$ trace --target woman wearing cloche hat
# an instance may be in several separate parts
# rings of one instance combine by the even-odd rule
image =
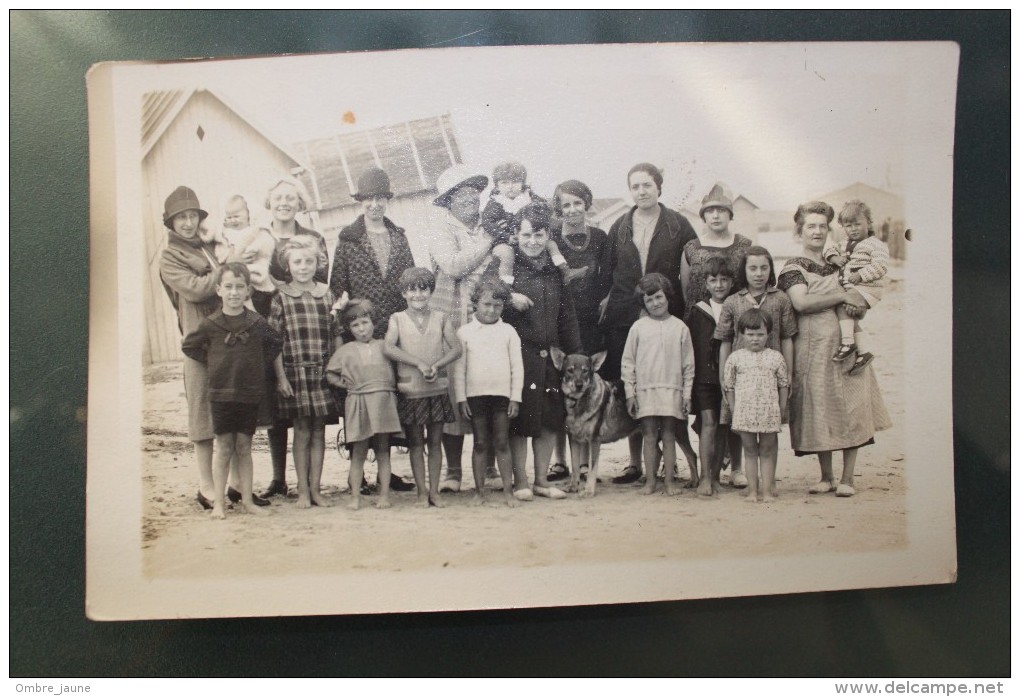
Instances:
[[[389,201],[393,196],[389,177],[381,168],[370,168],[360,175],[353,198],[359,202],[362,213],[355,221],[340,231],[328,285],[337,299],[345,293],[351,298],[369,299],[373,307],[372,319],[375,326],[375,338],[384,338],[391,314],[404,310],[406,304],[399,290],[399,278],[404,271],[415,265],[404,229],[399,227],[385,215]]]
[[[471,293],[491,260],[491,251],[494,241],[481,225],[481,193],[487,188],[489,181],[487,176],[464,164],[456,164],[439,175],[436,186],[438,194],[433,203],[443,209],[440,221],[428,232],[428,245],[436,276],[435,290],[430,301],[431,309],[444,313],[450,318],[455,330],[468,321],[471,310]],[[470,431],[470,425],[462,418],[456,422],[446,425],[443,440],[447,463],[447,474],[441,486],[442,491],[459,491],[461,478],[461,455],[463,447],[463,436]]]
[[[178,186],[164,201],[163,223],[168,230],[168,241],[159,261],[160,278],[177,314],[179,328],[183,337],[196,329],[202,320],[217,309],[220,304],[216,289],[219,265],[216,259],[214,245],[204,241],[200,235],[200,224],[209,214],[202,208],[194,191],[186,186]],[[214,492],[212,472],[213,440],[214,436],[205,365],[185,355],[183,359],[184,384],[188,411],[188,437],[193,443],[200,481],[197,499],[204,509],[211,509]]]

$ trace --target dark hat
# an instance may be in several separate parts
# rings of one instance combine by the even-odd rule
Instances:
[[[208,212],[201,208],[197,196],[193,190],[184,186],[179,186],[165,199],[163,219],[164,225],[169,229],[173,229],[172,224],[172,219],[178,214],[187,210],[198,210],[200,222],[208,216]]]
[[[391,199],[394,195],[390,189],[390,180],[386,172],[379,168],[370,168],[361,174],[358,180],[357,187],[357,192],[352,197],[358,201],[378,196],[384,196]]]
[[[704,220],[705,211],[709,208],[722,208],[727,210],[730,214],[731,220],[733,216],[733,209],[732,196],[724,183],[717,182],[703,199],[699,212],[699,216]]]

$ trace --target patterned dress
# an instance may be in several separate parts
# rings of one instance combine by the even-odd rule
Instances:
[[[277,393],[277,416],[289,419],[296,417],[312,416],[334,420],[337,414],[337,406],[325,378],[325,367],[334,350],[336,326],[330,313],[335,298],[324,283],[316,283],[312,291],[302,291],[289,284],[281,285],[278,293],[273,297],[269,320],[269,325],[283,337],[282,355],[285,374],[293,389],[295,396],[287,398]]]
[[[730,292],[735,292],[741,289],[737,281],[738,271],[743,261],[746,251],[752,244],[751,240],[739,234],[735,234],[733,243],[726,247],[704,246],[700,239],[690,240],[686,245],[683,253],[690,270],[688,288],[684,298],[686,307],[684,316],[688,316],[692,308],[700,301],[707,301],[710,296],[706,286],[707,277],[705,268],[708,260],[713,257],[721,256],[726,258],[734,274],[734,285]]]
[[[853,362],[834,362],[832,356],[841,341],[836,313],[828,308],[819,312],[797,314],[798,332],[795,338],[795,358],[790,400],[790,430],[792,447],[797,455],[831,451],[857,447],[871,443],[875,432],[889,428],[891,424],[872,367],[868,366],[856,376],[848,374]],[[786,290],[797,285],[805,285],[809,294],[838,291],[838,267],[800,257],[790,259],[779,274],[779,288]]]
[[[766,348],[756,353],[743,348],[731,354],[724,368],[724,382],[726,390],[733,390],[735,403],[733,413],[731,429],[735,431],[754,433],[778,433],[781,429],[781,413],[779,401],[779,388],[789,387],[790,381],[785,360],[779,352]]]

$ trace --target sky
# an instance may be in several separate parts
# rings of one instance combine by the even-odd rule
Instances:
[[[663,203],[695,206],[717,180],[766,210],[793,210],[798,203],[858,181],[900,193],[904,155],[901,143],[909,130],[912,56],[907,44],[672,44],[438,49],[356,53],[159,65],[146,78],[153,89],[180,85],[212,88],[272,137],[286,144],[450,112],[465,161],[488,175],[497,162],[513,158],[525,163],[535,192],[548,196],[559,181],[575,177],[587,183],[597,197],[626,197],[626,173],[633,164],[648,160],[664,170]],[[344,122],[346,113],[354,114],[354,124]]]

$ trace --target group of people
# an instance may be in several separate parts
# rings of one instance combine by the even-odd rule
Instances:
[[[429,247],[429,267],[416,267],[405,232],[385,215],[393,194],[387,174],[377,167],[361,173],[355,196],[363,214],[340,232],[331,268],[323,235],[298,224],[296,214],[308,208],[308,195],[297,179],[282,177],[270,185],[264,203],[273,221],[265,228],[252,225],[247,201],[236,195],[226,202],[223,226],[211,225],[193,190],[179,186],[165,201],[163,221],[169,233],[159,270],[182,329],[189,431],[199,470],[198,503],[222,519],[229,501],[258,514],[273,496],[286,495],[287,431],[292,428],[298,507],[332,505],[320,490],[325,448],[325,426],[342,416],[351,459],[350,507],[359,508],[368,449],[376,452],[380,507],[390,507],[389,487],[405,483],[389,471],[391,439],[406,439],[419,506],[443,506],[442,494],[461,490],[464,436],[473,433],[474,503],[484,503],[486,474],[496,464],[509,507],[537,496],[566,498],[555,482],[565,478],[565,404],[552,351],[602,355],[600,376],[621,382],[628,410],[641,426],[629,439],[630,465],[612,481],[622,484],[644,480],[643,494],[655,492],[661,462],[665,492],[676,493],[676,446],[690,464],[690,485],[706,496],[717,494],[724,462],[731,468],[730,481],[753,501],[775,498],[778,432],[788,422],[794,452],[818,455],[821,476],[810,492],[852,496],[856,451],[889,425],[859,321],[881,298],[888,258],[865,203],[852,200],[837,216],[848,240],[841,247],[827,244],[835,211],[822,201],[803,204],[793,217],[804,251],[778,271],[769,251],[732,230],[733,203],[725,187],[716,184],[701,203],[704,233],[699,237],[685,217],[659,203],[664,180],[657,166],[640,162],[626,176],[634,206],[605,232],[586,223],[594,195],[581,180],[563,181],[548,202],[531,191],[523,165],[511,161],[495,167],[487,203],[481,206],[490,178],[461,164],[449,168],[437,180],[438,223],[421,232]],[[261,497],[252,492],[251,438],[259,425],[267,425],[274,478]],[[843,451],[842,477],[835,479],[831,453]],[[700,452],[695,454],[687,433],[692,415]],[[525,467],[530,438],[534,470],[530,480]]]

